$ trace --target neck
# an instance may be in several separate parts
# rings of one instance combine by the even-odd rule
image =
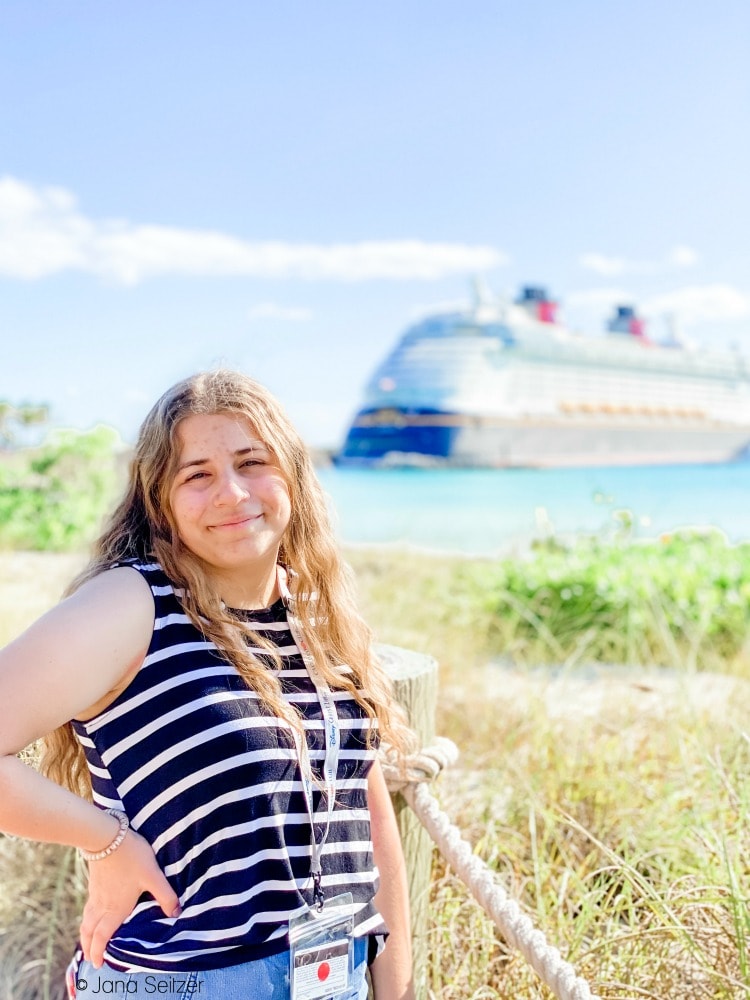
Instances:
[[[232,574],[213,571],[212,580],[222,601],[227,607],[244,610],[256,610],[266,608],[275,602],[280,595],[277,579],[276,562],[261,573],[252,573]]]

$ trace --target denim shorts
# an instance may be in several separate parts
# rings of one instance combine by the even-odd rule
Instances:
[[[171,973],[162,972],[146,973],[123,973],[110,968],[106,963],[99,969],[94,969],[90,962],[82,959],[77,971],[74,993],[68,985],[69,996],[75,1000],[103,1000],[111,996],[124,997],[132,996],[145,1000],[152,996],[156,1000],[264,1000],[290,1000],[289,950],[266,958],[239,965],[201,972]],[[368,1000],[367,966],[367,938],[354,938],[354,972],[349,991],[335,1000]]]

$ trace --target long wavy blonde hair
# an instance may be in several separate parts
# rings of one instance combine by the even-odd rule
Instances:
[[[280,545],[279,561],[290,569],[290,587],[310,650],[319,669],[332,688],[346,689],[378,727],[380,738],[397,749],[407,749],[410,737],[399,708],[392,701],[390,682],[371,652],[372,633],[357,611],[350,572],[342,560],[331,529],[325,498],[314,472],[309,453],[276,399],[260,384],[239,372],[223,369],[196,374],[170,388],[156,403],[142,425],[131,464],[126,492],[96,544],[89,564],[67,589],[69,593],[123,559],[157,560],[174,586],[182,591],[181,602],[192,623],[222,652],[274,714],[300,729],[299,714],[284,701],[277,676],[248,650],[248,637],[254,645],[266,645],[257,636],[247,632],[225,608],[195,555],[180,541],[168,499],[179,461],[178,426],[187,415],[229,413],[245,418],[271,451],[287,483],[292,513]],[[91,799],[90,777],[83,752],[69,721],[41,741],[40,766],[44,774],[86,797]],[[340,664],[347,664],[350,671],[341,671]]]

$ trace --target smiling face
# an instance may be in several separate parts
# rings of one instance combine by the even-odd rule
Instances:
[[[181,541],[203,564],[207,573],[216,584],[224,601],[234,607],[263,607],[275,597],[275,571],[280,542],[289,522],[291,509],[287,484],[274,456],[245,417],[235,413],[191,414],[180,422],[177,429],[179,451],[177,471],[169,493],[169,500],[175,526]]]

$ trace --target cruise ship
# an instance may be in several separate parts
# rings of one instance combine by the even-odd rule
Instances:
[[[514,302],[490,302],[482,295],[466,310],[430,316],[407,330],[370,379],[362,404],[335,459],[337,463],[386,466],[541,467],[724,462],[747,456],[750,449],[750,361],[738,353],[711,353],[688,348],[674,336],[658,343],[648,337],[645,324],[632,306],[618,306],[605,334],[596,338],[572,331],[557,320],[557,305],[542,288],[527,287]]]

